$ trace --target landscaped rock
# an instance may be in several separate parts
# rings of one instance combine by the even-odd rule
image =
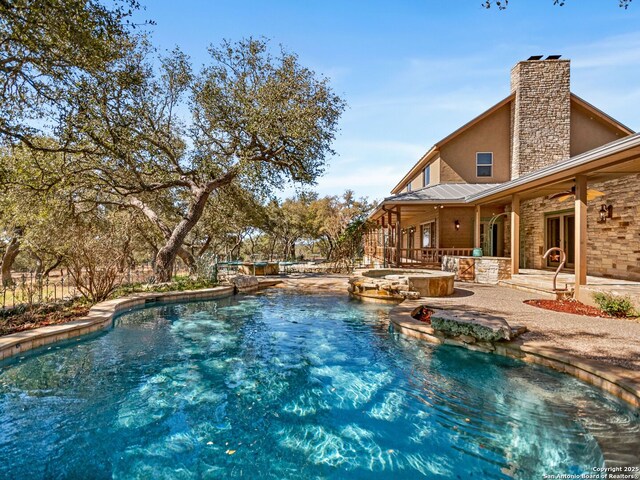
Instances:
[[[234,285],[238,291],[243,291],[252,290],[258,287],[259,283],[257,277],[248,275],[238,275],[230,279],[230,283]]]
[[[488,314],[472,312],[468,312],[460,310],[437,310],[431,317],[432,329],[439,331],[450,337],[471,337],[477,341],[492,342],[511,339],[511,328],[504,318]]]
[[[452,295],[454,290],[454,275],[449,273],[415,270],[387,269],[372,269],[361,272],[355,276],[350,278],[348,290],[351,294],[363,298],[374,298],[379,297],[385,301],[390,300],[399,301],[403,299],[416,299],[422,297]]]

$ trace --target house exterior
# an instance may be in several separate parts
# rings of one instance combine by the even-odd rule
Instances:
[[[565,269],[576,272],[576,292],[587,274],[640,281],[640,137],[630,129],[570,91],[570,61],[554,56],[543,58],[536,56],[516,64],[511,71],[511,94],[431,147],[401,179],[371,215],[375,227],[366,239],[365,252],[370,262],[401,266],[440,266],[445,257],[471,256],[474,248],[482,248],[485,257],[503,258],[500,265],[513,275],[521,268],[556,269],[561,261],[560,251],[543,258],[549,247],[560,247],[566,255]]]

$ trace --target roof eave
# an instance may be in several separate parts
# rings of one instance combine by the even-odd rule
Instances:
[[[422,168],[426,167],[427,162],[434,156],[434,154],[439,152],[440,148],[453,139],[513,100],[516,95],[513,93],[497,103],[457,129],[439,141],[428,151],[424,154],[390,192],[394,194],[400,192],[407,184]]]

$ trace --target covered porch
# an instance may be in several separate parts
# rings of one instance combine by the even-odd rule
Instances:
[[[504,218],[503,209],[499,204],[476,208],[464,201],[465,196],[496,186],[496,184],[441,184],[393,196],[384,200],[370,217],[371,227],[365,237],[365,261],[370,264],[384,266],[440,269],[444,256],[471,256],[474,248],[474,225],[478,221],[482,235],[482,241],[487,251],[494,251],[496,255],[502,255],[505,249],[503,230]],[[496,219],[496,212],[500,213]]]
[[[525,285],[535,288],[546,284],[548,289],[556,270],[561,269],[558,288],[572,287],[575,298],[585,303],[593,303],[592,297],[593,291],[609,291],[640,298],[640,201],[637,190],[640,185],[640,135],[636,134],[523,176],[483,192],[468,196],[465,201],[474,205],[477,211],[487,205],[502,204],[507,214],[508,255],[511,262],[511,283]],[[474,233],[474,246],[480,247],[480,230],[476,227]],[[545,257],[549,248],[556,248]]]

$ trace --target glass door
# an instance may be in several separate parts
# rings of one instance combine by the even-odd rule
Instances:
[[[575,218],[573,214],[561,214],[557,215],[546,217],[545,251],[553,247],[559,247],[563,249],[567,257],[565,267],[570,268],[574,268],[575,256]],[[547,259],[547,267],[551,267],[556,268],[560,263],[561,257],[558,252],[553,252]]]
[[[495,222],[492,224],[489,222],[482,222],[480,225],[480,235],[481,245],[483,249],[483,255],[488,256],[498,256],[499,244],[499,231],[502,227],[502,223]]]

